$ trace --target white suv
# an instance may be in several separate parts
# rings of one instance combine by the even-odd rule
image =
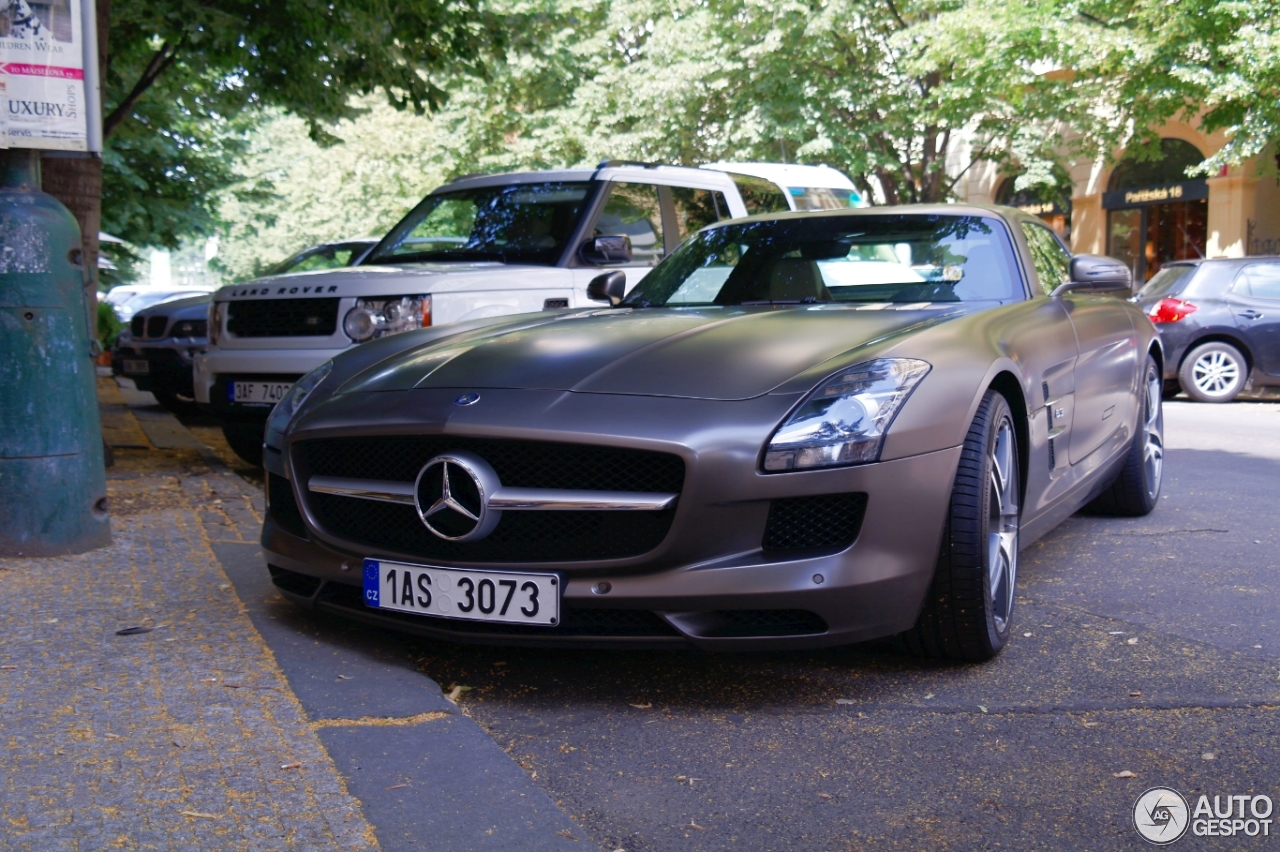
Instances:
[[[260,463],[263,427],[272,407],[299,377],[351,346],[383,336],[427,326],[502,315],[608,304],[588,299],[587,284],[604,272],[623,271],[627,290],[690,234],[720,219],[793,208],[788,195],[774,183],[713,170],[607,161],[595,170],[569,170],[463,177],[434,191],[415,208],[355,267],[258,279],[218,290],[210,311],[210,347],[195,360],[194,389],[200,406],[221,419],[230,446],[246,461]]]

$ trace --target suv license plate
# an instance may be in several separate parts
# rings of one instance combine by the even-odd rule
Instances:
[[[236,381],[228,383],[228,400],[234,403],[255,403],[276,404],[293,387],[293,382],[267,382]]]
[[[148,360],[139,360],[127,359],[123,361],[123,371],[128,374],[149,374],[150,370],[150,365]]]
[[[518,624],[554,626],[559,623],[560,583],[557,575],[434,568],[382,560],[364,559],[364,589],[366,606],[445,618]]]

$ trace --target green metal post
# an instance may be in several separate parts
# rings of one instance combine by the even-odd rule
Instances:
[[[79,227],[70,212],[53,197],[40,191],[39,152],[21,149],[0,150],[0,556],[47,556],[82,552],[111,543],[103,455],[89,323],[83,298],[84,278]]]

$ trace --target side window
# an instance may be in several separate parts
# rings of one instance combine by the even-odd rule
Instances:
[[[790,207],[787,198],[781,188],[769,181],[762,178],[738,174],[729,174],[737,187],[749,215],[783,212],[790,212]]]
[[[634,260],[637,264],[654,265],[665,256],[661,207],[656,186],[645,184],[613,183],[606,203],[595,224],[595,236],[625,235],[630,238]]]
[[[701,228],[726,218],[731,218],[724,194],[716,191],[683,187],[670,187],[676,216],[677,238],[680,243]]]
[[[1234,291],[1240,295],[1266,299],[1280,300],[1280,263],[1251,264],[1242,270],[1233,287]]]
[[[1058,286],[1068,281],[1070,272],[1070,255],[1066,252],[1053,234],[1046,228],[1023,222],[1022,228],[1031,252],[1041,290],[1046,296]]]

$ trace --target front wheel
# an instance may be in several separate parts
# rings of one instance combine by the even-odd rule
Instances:
[[[1212,341],[1196,347],[1185,358],[1179,371],[1179,378],[1182,387],[1191,398],[1201,402],[1218,403],[1231,401],[1243,390],[1248,374],[1248,365],[1242,352],[1234,346],[1220,341]]]
[[[1148,515],[1154,508],[1160,496],[1163,470],[1163,434],[1162,385],[1160,368],[1150,355],[1147,359],[1139,421],[1121,470],[1109,487],[1090,503],[1090,509],[1108,514],[1135,517]]]
[[[265,424],[257,423],[225,423],[222,427],[224,437],[235,454],[244,461],[256,467],[261,467],[263,458],[263,444],[265,432]]]
[[[1016,584],[1019,542],[1021,462],[1012,412],[1003,395],[991,389],[984,396],[965,441],[958,467],[935,574],[915,627],[903,636],[908,649],[917,655],[960,661],[976,662],[991,659],[1001,651],[1009,639]]]

